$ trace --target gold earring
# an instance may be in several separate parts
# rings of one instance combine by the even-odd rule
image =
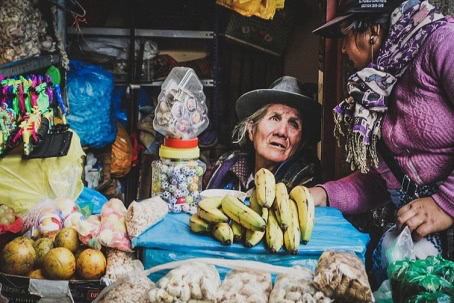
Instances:
[[[371,52],[371,62],[375,61],[374,60],[373,47],[374,43],[375,45],[374,40],[375,36],[371,36],[370,39],[369,44],[370,42]]]

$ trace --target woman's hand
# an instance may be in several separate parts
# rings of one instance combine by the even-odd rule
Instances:
[[[397,214],[397,225],[399,229],[402,229],[405,225],[408,226],[412,234],[414,240],[417,241],[429,234],[446,230],[454,224],[454,218],[449,215],[441,209],[433,199],[432,196],[418,199],[412,201],[400,209]]]
[[[315,187],[309,188],[309,191],[313,197],[315,206],[327,206],[328,204],[328,198],[326,192],[322,187],[317,186]]]

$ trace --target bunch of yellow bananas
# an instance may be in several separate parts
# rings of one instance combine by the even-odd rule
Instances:
[[[292,189],[289,196],[285,183],[276,183],[274,176],[269,170],[263,168],[258,171],[255,176],[256,189],[251,194],[249,207],[233,196],[204,198],[199,204],[197,214],[192,215],[189,221],[190,229],[196,233],[212,233],[214,237],[222,243],[228,245],[234,242],[244,242],[245,246],[250,247],[255,246],[265,237],[266,244],[272,253],[276,253],[284,246],[286,250],[293,254],[297,253],[301,241],[305,244],[310,240],[314,223],[314,203],[311,195],[305,186],[297,186]]]
[[[197,214],[192,215],[189,220],[190,229],[194,232],[199,233],[207,233],[211,231],[212,235],[223,244],[229,245],[236,241],[240,242],[246,230],[255,231],[265,231],[265,221],[255,212],[249,207],[242,203],[238,198],[231,196],[224,197],[211,197],[203,199],[198,205]],[[231,224],[228,223],[230,220]]]

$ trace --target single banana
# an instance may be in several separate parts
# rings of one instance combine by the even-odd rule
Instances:
[[[315,207],[314,203],[313,198],[309,191],[306,187],[300,185],[293,188],[290,193],[290,197],[295,201],[298,209],[298,215],[299,223],[301,231],[301,236],[303,244],[307,244],[311,237],[313,228],[315,223]]]
[[[232,220],[231,226],[233,234],[233,242],[242,242],[243,237],[245,234],[245,228],[239,224],[233,221]]]
[[[200,218],[197,214],[194,214],[190,217],[189,222],[189,226],[192,232],[199,233],[206,233],[210,231],[210,227],[209,223]]]
[[[282,248],[283,244],[283,233],[278,223],[276,218],[275,213],[271,208],[268,213],[269,213],[268,220],[266,227],[266,237],[265,237],[267,245],[269,249],[272,253],[276,253]]]
[[[244,204],[237,198],[229,195],[228,195],[223,198],[221,205],[222,205],[222,209],[227,216],[247,229],[255,231],[265,231],[265,223],[261,216]]]
[[[298,212],[296,204],[292,199],[289,199],[289,203],[291,215],[292,219],[287,229],[284,233],[284,244],[286,249],[292,254],[297,254],[300,245],[301,235],[298,218]]]
[[[274,202],[275,196],[275,178],[272,172],[265,168],[261,168],[260,170],[256,172],[255,176],[255,180],[257,200],[260,205],[264,207],[270,208]]]
[[[215,239],[216,239],[225,245],[231,245],[233,242],[233,233],[231,228],[229,224],[227,223],[218,223],[213,226],[213,228],[212,233]]]
[[[208,197],[201,200],[198,204],[198,206],[202,207],[203,209],[216,208],[220,208],[221,206],[221,202],[223,198],[222,196],[215,196],[213,197]]]
[[[275,189],[276,187],[275,193],[276,191],[275,198],[274,207],[278,215],[279,219],[280,226],[283,231],[286,231],[290,223],[292,216],[290,212],[289,199],[287,189],[284,183],[281,182],[276,184]]]
[[[274,202],[272,208],[274,212],[274,214],[279,225],[281,225],[281,219],[277,208],[277,204],[275,203]]]
[[[261,218],[262,216],[262,218],[265,222],[266,223],[267,223],[269,214],[269,210],[271,210],[265,207],[262,207]]]
[[[254,189],[251,194],[250,199],[249,198],[250,203],[249,205],[251,209],[252,209],[260,215],[265,222],[266,223],[268,219],[268,208],[260,206],[258,203],[256,195],[256,190]]]
[[[265,232],[263,231],[258,231],[246,230],[245,237],[245,241],[244,243],[246,247],[252,247],[258,244],[263,238],[265,234]]]
[[[220,209],[216,208],[208,208],[204,209],[199,205],[197,209],[197,215],[204,220],[210,223],[217,223],[228,222],[228,218]]]

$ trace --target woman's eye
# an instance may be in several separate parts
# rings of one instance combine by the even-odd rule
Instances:
[[[296,130],[300,129],[300,126],[297,122],[291,121],[290,124],[293,128],[298,129]]]
[[[278,116],[273,116],[272,115],[271,120],[275,121],[279,121],[279,120]]]

